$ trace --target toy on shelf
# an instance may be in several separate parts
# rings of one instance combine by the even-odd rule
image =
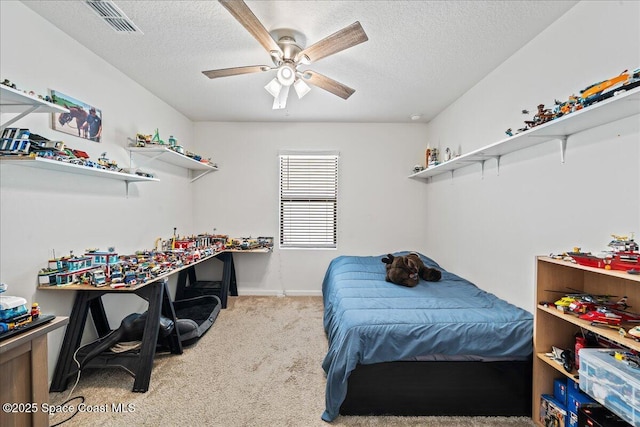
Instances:
[[[509,136],[524,132],[532,128],[548,122],[584,108],[614,96],[617,94],[640,86],[640,68],[636,68],[633,72],[629,73],[627,69],[617,76],[609,79],[592,84],[581,90],[579,96],[574,95],[570,95],[566,101],[554,101],[555,105],[553,109],[549,109],[545,108],[544,104],[539,104],[537,108],[537,112],[531,120],[525,120],[525,126],[518,129],[514,132],[511,127],[504,132]],[[529,114],[528,110],[522,110],[522,114]]]
[[[640,254],[639,245],[635,241],[632,233],[631,237],[616,235],[612,235],[613,239],[608,245],[609,249],[597,254],[593,254],[589,252],[582,252],[579,247],[575,247],[572,252],[567,252],[566,255],[572,261],[581,265],[612,270],[619,270],[626,271],[630,273],[640,270]]]
[[[178,236],[175,228],[173,236],[168,239],[156,238],[152,250],[141,250],[129,255],[116,254],[114,247],[105,252],[97,249],[87,249],[82,256],[74,256],[72,251],[68,256],[58,258],[54,256],[48,263],[48,267],[42,269],[38,275],[38,282],[40,286],[88,285],[97,287],[108,286],[113,288],[132,287],[146,282],[176,269],[214,255],[226,249],[273,249],[273,237],[267,237],[231,239],[227,235],[203,233],[189,236]]]
[[[215,167],[217,167],[216,163],[212,163],[210,158],[204,158],[200,155],[191,151],[185,149],[183,145],[179,144],[176,138],[172,134],[169,138],[168,142],[166,143],[160,138],[158,129],[156,129],[153,136],[140,133],[137,133],[135,140],[129,138],[130,146],[141,148],[151,146],[158,145],[181,155],[202,163]]]
[[[91,160],[89,155],[84,151],[67,147],[63,141],[52,141],[44,137],[31,132],[29,129],[17,128],[4,128],[0,141],[0,156],[4,157],[25,158],[41,158],[95,169],[106,170],[122,173],[129,173],[119,167],[115,161],[111,160],[106,157],[106,152],[102,154],[97,161]],[[153,178],[152,174],[136,170],[130,174]]]
[[[617,93],[634,88],[640,85],[640,68],[636,68],[631,74],[625,69],[620,75],[591,85],[580,91],[581,95],[581,103],[585,106],[601,101],[615,95]]]
[[[27,302],[25,298],[12,296],[0,295],[0,333],[2,333],[22,327],[30,323],[38,318],[40,314],[40,309],[38,304],[34,303],[30,309],[27,308]],[[9,286],[3,283],[0,286],[0,294],[5,292]]]
[[[33,91],[30,91],[22,90],[23,93],[26,93],[31,96],[34,96],[41,100],[52,103],[53,99],[48,95],[44,95],[37,94]],[[15,86],[17,85],[8,79],[3,79],[0,83],[1,84],[16,90],[21,90]]]
[[[148,144],[152,144],[152,135],[148,135],[137,133],[136,135],[135,146],[140,147],[144,147]]]
[[[123,169],[119,168],[116,161],[108,159],[106,156],[107,152],[103,152],[99,158],[98,160],[98,164],[102,166],[104,169],[119,172],[123,171],[121,170]]]
[[[163,140],[160,138],[159,134],[159,130],[160,129],[156,128],[155,132],[151,140],[151,143],[162,145],[164,145],[165,144]]]
[[[545,104],[539,104],[537,107],[537,113],[534,115],[532,120],[526,120],[525,123],[529,129],[531,128],[545,123],[555,118],[551,110],[545,108]]]

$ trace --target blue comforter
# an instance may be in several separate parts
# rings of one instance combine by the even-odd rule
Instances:
[[[442,270],[442,279],[438,282],[422,281],[413,289],[385,282],[385,265],[380,260],[385,256],[341,256],[331,261],[323,281],[324,325],[330,347],[322,365],[327,375],[326,394],[326,409],[322,416],[324,421],[332,421],[338,416],[340,407],[346,396],[348,377],[357,364],[370,364],[401,360],[423,355],[474,356],[485,358],[505,358],[522,359],[532,355],[533,315],[481,289],[470,282],[442,269],[436,262],[420,254],[425,265]],[[409,252],[400,252],[393,255],[405,255]]]

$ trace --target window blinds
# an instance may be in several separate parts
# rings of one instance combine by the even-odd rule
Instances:
[[[296,155],[280,155],[280,246],[286,248],[336,248],[338,172],[338,155]]]

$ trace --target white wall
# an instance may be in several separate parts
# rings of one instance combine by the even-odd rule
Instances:
[[[531,311],[534,307],[535,256],[567,251],[577,245],[588,251],[604,250],[612,233],[627,234],[633,231],[640,239],[640,162],[639,139],[640,117],[636,116],[569,137],[565,164],[561,164],[559,142],[555,141],[502,157],[498,177],[494,161],[489,161],[482,180],[479,164],[455,172],[453,180],[446,174],[423,186],[428,198],[423,206],[428,227],[425,251],[441,262],[443,266],[472,280],[480,286]],[[577,5],[458,100],[428,125],[427,138],[433,146],[461,145],[464,153],[503,139],[507,128],[517,129],[534,114],[522,116],[521,109],[534,111],[540,102],[552,107],[554,99],[563,100],[592,83],[616,76],[625,69],[632,70],[640,66],[640,2],[583,1]]]
[[[208,230],[215,228],[219,232],[235,236],[262,235],[278,237],[278,150],[339,150],[338,250],[280,250],[277,245],[269,255],[240,254],[235,257],[239,294],[258,293],[319,294],[323,277],[330,260],[342,254],[376,255],[399,250],[419,250],[424,244],[426,216],[423,207],[426,194],[424,185],[407,178],[415,164],[419,164],[425,143],[425,124],[254,123],[220,123],[202,122],[194,125],[198,151],[211,154],[221,170],[194,183],[194,223],[196,229]]]
[[[192,233],[192,195],[186,170],[165,164],[155,163],[152,170],[162,182],[130,183],[129,197],[125,197],[125,185],[122,181],[42,170],[2,163],[0,167],[0,280],[9,285],[8,294],[39,302],[43,312],[69,316],[74,293],[37,290],[37,273],[52,255],[61,256],[72,250],[77,254],[90,247],[106,248],[114,245],[118,253],[130,253],[139,249],[151,248],[157,237],[170,237],[175,226],[179,233]],[[128,166],[127,137],[134,137],[137,132],[152,133],[157,126],[166,140],[172,132],[178,139],[191,140],[193,129],[191,122],[78,43],[18,2],[1,1],[0,76],[14,82],[20,87],[44,95],[53,89],[99,107],[103,114],[103,143],[92,142],[52,130],[49,114],[34,114],[18,121],[13,126],[25,127],[50,139],[63,140],[68,146],[85,151],[95,160],[104,151],[121,166]],[[139,298],[107,296],[105,304],[111,325],[115,328],[126,314],[146,309],[146,303]],[[62,329],[49,335],[49,359],[52,372],[62,338]],[[14,115],[2,114],[2,122]]]

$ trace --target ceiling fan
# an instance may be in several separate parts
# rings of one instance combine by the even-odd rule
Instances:
[[[274,98],[273,109],[284,109],[290,88],[292,84],[300,99],[309,92],[310,88],[307,83],[318,87],[345,99],[349,98],[356,90],[312,70],[299,70],[299,65],[308,65],[321,59],[364,42],[369,39],[358,21],[305,48],[301,48],[296,42],[294,34],[280,35],[277,40],[270,34],[249,8],[243,0],[218,0],[269,53],[275,66],[258,65],[203,71],[206,76],[212,79],[229,76],[276,70],[276,77],[264,87]]]

